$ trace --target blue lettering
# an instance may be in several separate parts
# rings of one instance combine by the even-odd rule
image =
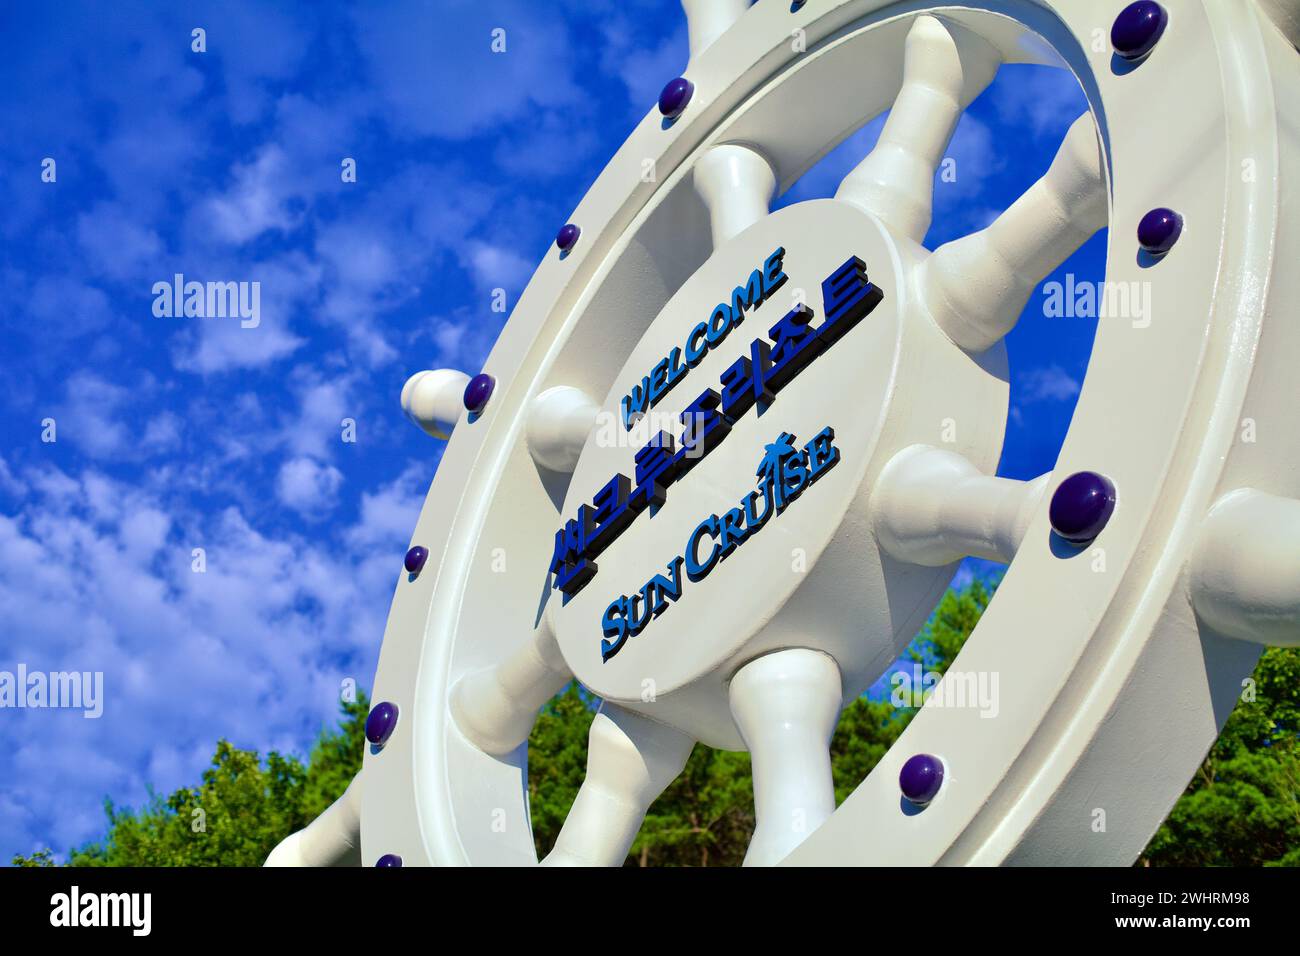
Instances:
[[[707,559],[702,562],[697,555],[700,542],[705,536],[716,538],[718,534],[718,516],[710,516],[697,526],[688,540],[684,556],[686,569],[689,580],[697,582],[707,576],[720,559],[720,548],[715,542]]]
[[[597,556],[635,519],[636,511],[629,504],[630,481],[625,475],[618,473],[594,496],[591,515],[594,527],[592,534],[588,536],[584,552],[591,557]]]
[[[670,598],[673,602],[680,598],[682,591],[681,571],[684,561],[684,557],[678,556],[670,562],[669,567],[671,578],[659,574],[655,575],[649,583],[654,593],[653,615],[657,617],[667,609]]]
[[[668,359],[665,358],[655,365],[649,378],[649,396],[648,403],[652,408],[666,391],[666,387],[668,367]]]
[[[554,586],[564,592],[566,601],[594,576],[597,569],[592,560],[626,529],[642,509],[654,511],[665,503],[667,487],[684,475],[727,436],[733,423],[755,405],[760,416],[788,383],[883,300],[883,292],[869,281],[863,261],[852,255],[822,283],[825,320],[818,328],[812,328],[813,311],[799,304],[768,329],[769,342],[759,337],[751,342],[749,353],[728,366],[720,377],[721,391],[706,389],[678,415],[684,427],[679,448],[670,434],[662,431],[635,455],[636,489],[619,474],[600,491],[591,505],[581,505],[577,516],[558,531],[550,567]],[[708,321],[696,324],[688,335],[685,348],[676,347],[621,399],[622,419],[627,430],[674,387],[744,317],[745,309],[755,309],[788,280],[783,270],[784,247],[777,248],[751,276],[746,284],[735,288],[731,304],[719,303]],[[756,513],[755,495],[734,511],[749,519],[739,526],[727,526],[723,556],[745,539],[744,528],[758,529],[771,513],[779,513],[839,458],[828,427],[799,450],[787,444],[792,437],[785,434],[769,447],[763,468],[780,477],[769,487],[761,519]]]
[[[714,310],[710,317],[706,334],[706,339],[710,348],[717,346],[726,337],[730,330],[733,316],[730,306],[726,304],[719,304]]]
[[[721,515],[719,528],[718,543],[721,558],[727,558],[739,545],[744,543],[748,533],[744,526],[744,511],[740,508],[733,508]]]
[[[827,426],[810,440],[805,446],[808,464],[808,485],[814,484],[823,473],[831,468],[839,461],[840,455],[839,449],[833,446],[834,428]]]
[[[693,368],[701,362],[707,353],[708,347],[704,340],[708,330],[708,323],[702,322],[694,327],[688,335],[686,345],[686,358],[688,368]]]
[[[650,386],[650,379],[648,375],[642,381],[641,385],[634,385],[629,394],[624,396],[621,401],[622,416],[625,429],[630,430],[636,419],[646,412]]]
[[[773,512],[773,503],[770,486],[766,485],[761,489],[750,493],[744,500],[744,515],[745,523],[748,533],[752,534],[763,527]],[[755,504],[760,497],[764,500],[765,506],[761,516],[757,514]]]
[[[764,301],[764,289],[763,274],[761,270],[755,269],[751,274],[745,285],[736,287],[733,291],[731,302],[731,310],[733,317],[733,324],[738,325],[743,321],[745,309],[756,309],[761,306]]]
[[[652,598],[650,594],[652,586],[648,584],[637,593],[626,598],[628,625],[628,636],[635,636],[641,633],[648,624],[652,618],[651,609]],[[640,613],[636,610],[640,606]]]
[[[682,475],[691,468],[729,434],[731,423],[720,413],[721,397],[714,389],[707,389],[684,409],[679,418],[684,425],[681,451],[677,454]]]
[[[602,618],[602,659],[606,661],[616,654],[630,636],[636,636],[681,598],[684,586],[681,573],[684,567],[688,581],[698,582],[764,526],[773,514],[779,514],[822,474],[838,464],[840,452],[833,444],[834,430],[826,426],[800,449],[795,446],[793,434],[784,432],[766,446],[764,456],[755,472],[759,486],[742,500],[741,506],[708,517],[694,528],[682,553],[667,564],[668,574],[656,574],[636,593],[619,597],[607,607]],[[701,557],[701,547],[706,537],[712,539],[706,556]],[[757,501],[764,498],[764,507],[760,516]]]
[[[773,391],[779,391],[816,358],[822,353],[827,343],[808,327],[814,312],[802,305],[788,311],[768,332],[773,344],[771,351],[771,367],[768,377]]]
[[[602,661],[607,661],[620,651],[627,639],[627,597],[619,597],[607,607],[602,618],[602,631],[604,638],[601,642]]]
[[[669,366],[667,376],[667,385],[665,393],[671,390],[673,386],[687,374],[688,369],[681,364],[682,349],[679,347],[674,347],[670,353],[669,360]]]
[[[863,261],[856,256],[852,256],[822,283],[825,321],[817,333],[827,346],[831,344],[852,328],[860,319],[873,310],[883,297],[881,290],[869,281]]]
[[[773,293],[782,287],[788,278],[783,270],[783,257],[785,253],[784,247],[778,247],[763,263],[763,292],[764,298],[770,297]]]
[[[772,365],[768,343],[756,338],[751,344],[751,357],[742,356],[723,373],[720,381],[724,387],[721,399],[721,411],[728,419],[735,421],[757,403],[760,415],[775,398],[769,384],[769,375]]]
[[[636,480],[637,486],[631,493],[629,500],[630,506],[638,512],[648,507],[656,510],[665,503],[667,487],[675,480],[679,459],[674,453],[674,440],[668,433],[661,431],[635,454]]]
[[[666,359],[657,364],[649,375],[622,400],[622,416],[625,429],[630,431],[638,418],[664,398],[678,381],[701,362],[709,350],[722,342],[734,327],[742,323],[747,311],[756,310],[788,280],[783,268],[784,247],[778,247],[764,261],[761,267],[752,271],[745,283],[734,288],[729,302],[719,303],[712,312],[709,319],[694,326],[686,338],[685,348],[675,347]],[[685,366],[680,362],[685,351]]]

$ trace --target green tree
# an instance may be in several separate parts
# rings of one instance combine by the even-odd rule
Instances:
[[[1300,648],[1270,648],[1263,653],[1253,675],[1253,694],[1239,701],[1194,778],[1142,854],[1139,864],[1161,866],[1223,866],[1300,865],[1300,748],[1296,743],[1300,722]]]
[[[643,866],[735,866],[742,862],[755,821],[752,792],[750,759],[747,753],[716,750],[702,745],[696,745],[683,772],[652,805],[628,857],[627,863]]]
[[[651,807],[627,861],[637,865],[724,865],[740,863],[753,823],[752,791],[749,780],[750,768],[748,754],[724,752],[697,745],[681,775]],[[551,850],[585,775],[588,730],[600,701],[572,683],[542,710],[529,739],[529,791],[534,840],[540,858]]]
[[[140,810],[119,810],[108,802],[106,838],[71,851],[74,866],[259,866],[279,840],[305,825],[337,798],[360,768],[368,701],[362,694],[355,703],[343,705],[340,727],[321,733],[306,762],[272,752],[265,759],[222,740],[199,786],[152,799]],[[1147,865],[1300,865],[1300,648],[1266,650],[1254,674],[1253,694],[1238,704],[1194,779],[1139,860]],[[687,866],[737,865],[743,860],[754,821],[749,755],[696,746],[683,773],[652,806],[627,859],[628,865]],[[543,709],[530,735],[528,783],[535,843],[540,856],[551,849],[585,774],[587,734],[599,700],[573,683]],[[841,803],[878,763],[917,711],[861,697],[844,709],[830,745],[836,801]],[[997,585],[978,582],[946,593],[906,655],[931,671],[946,673],[981,617]],[[13,858],[16,866],[51,866],[54,861],[49,849]]]
[[[683,772],[652,805],[627,859],[628,865],[681,866],[740,865],[755,823],[749,754],[721,751],[697,744]],[[553,845],[585,774],[587,732],[599,701],[571,685],[541,713],[529,740],[529,786],[535,842],[539,856],[545,855]],[[867,775],[903,731],[916,710],[896,707],[890,702],[858,698],[843,711],[832,740],[831,755],[837,803],[846,798]],[[990,600],[990,590],[977,581],[959,591],[948,591],[915,644],[915,657],[937,672],[946,671]]]
[[[48,849],[39,849],[28,856],[16,855],[12,860],[12,865],[16,867],[51,867],[55,866],[52,852]]]
[[[841,803],[871,771],[902,733],[917,711],[914,707],[897,707],[891,700],[875,701],[863,697],[850,704],[841,715],[831,746],[832,766],[837,804]],[[920,663],[928,670],[941,675],[947,671],[978,622],[992,595],[991,587],[976,579],[963,588],[947,590],[929,620],[910,647],[906,656]]]
[[[139,810],[117,808],[111,801],[106,802],[107,832],[104,839],[72,850],[68,864],[76,866],[260,866],[273,847],[285,836],[308,823],[339,796],[360,767],[364,744],[364,721],[370,705],[362,693],[354,703],[343,703],[340,728],[322,733],[312,749],[308,763],[272,751],[263,763],[256,752],[238,749],[226,740],[219,741],[211,764],[198,787],[179,789],[166,798],[155,795]],[[51,865],[50,850],[40,850],[28,857],[14,856],[15,866]]]
[[[575,683],[571,684],[541,710],[530,734],[528,750],[528,785],[534,840],[540,856],[548,852],[558,834],[585,774],[587,736],[598,702]]]

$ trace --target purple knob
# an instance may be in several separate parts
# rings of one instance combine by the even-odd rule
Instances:
[[[683,77],[677,77],[670,81],[663,89],[659,97],[658,104],[659,111],[665,118],[674,119],[680,115],[686,108],[693,94],[694,84]]]
[[[1111,34],[1112,46],[1117,54],[1127,60],[1136,61],[1147,55],[1159,40],[1167,24],[1168,16],[1164,8],[1153,0],[1138,0],[1122,10],[1113,23]]]
[[[495,382],[493,377],[485,373],[480,373],[472,378],[466,387],[463,398],[466,409],[472,413],[481,412],[486,405],[494,390]]]
[[[384,744],[390,737],[395,727],[398,716],[398,709],[396,705],[390,702],[384,701],[374,706],[367,717],[364,730],[367,740],[376,746]]]
[[[1162,256],[1172,248],[1180,236],[1183,225],[1183,219],[1181,215],[1169,208],[1158,207],[1145,214],[1139,223],[1137,230],[1137,238],[1142,248],[1152,256]]]
[[[402,865],[402,859],[399,855],[393,854],[385,854],[379,858],[375,865],[378,868],[400,868]]]
[[[413,546],[407,552],[404,559],[404,566],[407,572],[413,575],[418,575],[426,563],[428,556],[428,550],[422,546]]]
[[[908,759],[900,772],[899,779],[900,788],[905,798],[910,802],[919,806],[924,806],[931,802],[938,793],[943,783],[944,773],[943,763],[938,757],[928,754],[917,754]]]
[[[567,223],[558,231],[555,242],[557,246],[562,253],[567,253],[574,247],[581,233],[581,228],[572,223]]]
[[[1058,486],[1052,497],[1049,514],[1051,525],[1058,535],[1074,544],[1087,544],[1099,535],[1112,515],[1116,502],[1116,493],[1113,483],[1102,474],[1086,471],[1071,475]]]

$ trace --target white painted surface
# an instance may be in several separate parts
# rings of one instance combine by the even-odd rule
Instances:
[[[982,474],[968,461],[957,453],[918,444],[898,453],[881,474],[871,497],[876,538],[890,554],[902,561],[927,566],[947,565],[969,555],[1009,564],[1014,557],[1043,498],[1050,474],[1026,483]]]
[[[487,754],[506,755],[526,741],[539,709],[573,679],[560,654],[551,627],[544,621],[524,644],[500,662],[466,674],[453,686],[450,705],[457,726],[463,735]]]
[[[906,36],[902,86],[875,147],[843,180],[835,196],[876,214],[895,233],[920,243],[930,226],[934,176],[963,110],[992,81],[1002,57],[990,43],[955,24],[946,24],[932,16],[917,16]]]
[[[547,866],[617,866],[623,863],[650,805],[682,770],[695,743],[692,739],[663,725],[606,703],[595,716],[590,729],[586,775],[551,853],[541,863]]]
[[[770,164],[760,153],[749,147],[737,144],[725,144],[713,148],[701,158],[694,171],[694,187],[709,210],[713,246],[720,247],[767,215],[776,183],[775,175]]]
[[[1248,489],[1237,489],[1220,499],[1206,516],[1189,570],[1192,601],[1197,613],[1211,626],[1226,635],[1268,646],[1300,646],[1300,507],[1300,501]]]
[[[464,412],[464,391],[470,380],[468,375],[457,370],[441,369],[416,372],[406,382],[402,388],[400,402],[403,411],[411,421],[434,438],[448,439],[455,424]]]
[[[360,803],[361,777],[359,773],[349,785],[342,796],[302,830],[293,833],[276,846],[264,864],[269,867],[303,867],[358,866],[362,864],[360,838]]]
[[[432,553],[418,579],[398,578],[374,694],[399,704],[404,718],[383,751],[366,755],[361,813],[366,862],[393,851],[410,864],[532,864],[523,747],[496,757],[470,742],[451,718],[451,689],[466,674],[520,670],[518,702],[502,691],[483,723],[518,738],[557,661],[530,648],[551,617],[565,665],[622,711],[676,740],[743,748],[728,681],[753,660],[807,645],[835,661],[847,700],[884,668],[940,596],[952,566],[924,566],[965,549],[1015,558],[954,670],[1000,677],[997,714],[927,705],[864,783],[784,860],[789,863],[1127,864],[1148,839],[1213,741],[1265,639],[1294,644],[1284,561],[1276,579],[1245,581],[1255,557],[1239,543],[1264,518],[1213,506],[1238,489],[1254,489],[1285,526],[1300,495],[1300,429],[1273,427],[1266,443],[1241,440],[1242,421],[1289,422],[1300,400],[1294,366],[1300,273],[1276,267],[1300,259],[1297,188],[1300,68],[1293,46],[1251,4],[1179,3],[1158,47],[1137,70],[1113,70],[1110,51],[1091,48],[1098,15],[1093,0],[1040,0],[937,11],[939,20],[983,36],[1003,62],[1048,62],[1073,71],[1093,108],[1072,130],[1049,174],[987,230],[927,255],[907,236],[920,228],[916,203],[876,201],[894,229],[848,202],[801,203],[712,243],[713,222],[693,183],[709,150],[728,143],[753,143],[783,189],[852,131],[887,107],[904,84],[904,50],[917,13],[877,0],[816,0],[793,14],[782,1],[757,5],[726,33],[693,18],[692,106],[667,129],[651,110],[574,212],[585,239],[565,260],[548,252],[484,367],[500,383],[487,412],[450,440],[413,538]],[[792,289],[815,293],[833,251],[860,254],[887,295],[876,313],[823,357],[760,419],[752,415],[602,561],[598,577],[564,610],[551,601],[545,577],[555,528],[615,470],[629,468],[631,451],[586,444],[568,477],[537,465],[526,432],[534,399],[553,386],[578,387],[608,410],[776,241],[788,246]],[[1077,411],[1051,478],[1017,488],[992,478],[1005,425],[1006,367],[1000,343],[1034,282],[1106,220],[1109,211],[1108,281],[1150,284],[1150,320],[1103,319]],[[803,435],[833,415],[845,460],[604,667],[598,653],[600,608],[674,553],[695,519],[740,499],[771,425]],[[1118,484],[1120,504],[1100,539],[1081,553],[1054,548],[1047,522],[1047,496],[1064,475],[1098,469]],[[953,471],[949,505],[938,468],[912,501],[885,481],[884,506],[872,501],[886,465],[911,445],[937,446],[971,463]],[[571,858],[615,863],[677,751],[618,798],[614,824]],[[919,814],[900,808],[897,771],[917,751],[941,755],[950,774],[941,797]],[[1188,224],[1176,249],[1155,266],[1136,256],[1136,221],[1155,204],[1178,209]],[[665,409],[677,410],[764,329],[764,311],[689,375]],[[918,156],[935,156],[936,131],[905,122],[899,135]],[[593,751],[644,761],[635,731]],[[795,580],[789,557],[803,546],[810,570]],[[935,437],[947,419],[957,425],[954,444]],[[795,728],[821,740],[820,716]],[[791,30],[804,30],[807,53],[791,48]],[[1252,179],[1237,175],[1242,156],[1256,160]],[[655,159],[656,182],[640,178],[645,158]],[[422,425],[453,411],[415,412]]]
[[[683,9],[687,19],[690,56],[693,60],[705,51],[715,40],[729,29],[749,7],[751,0],[682,0]]]
[[[920,279],[923,299],[933,319],[958,345],[975,352],[986,349],[1012,329],[1035,287],[1106,222],[1106,198],[1098,144],[1092,116],[1086,113],[1073,123],[1047,173],[986,228],[943,245],[925,264]]]
[[[572,471],[590,434],[596,426],[599,407],[583,390],[570,386],[555,386],[538,394],[528,414],[526,440],[531,454],[538,464],[552,471],[568,473]]]
[[[840,672],[831,657],[810,649],[794,648],[764,655],[743,666],[730,683],[730,705],[752,759],[756,825],[743,865],[768,867],[781,861],[835,811],[835,801],[829,746],[842,703]]]

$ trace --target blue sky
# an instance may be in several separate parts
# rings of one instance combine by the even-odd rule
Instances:
[[[4,386],[0,404],[0,669],[103,671],[106,703],[100,720],[63,710],[0,710],[0,858],[48,845],[59,852],[103,832],[103,798],[130,805],[196,780],[220,736],[244,747],[301,752],[335,715],[342,680],[371,685],[392,585],[441,448],[402,418],[397,393],[414,370],[449,366],[477,372],[505,319],[491,309],[492,289],[503,288],[511,306],[549,243],[614,150],[686,60],[686,27],[676,0],[361,4],[13,2],[0,9],[0,206]],[[983,225],[1043,172],[1084,100],[1069,75],[1041,67],[1007,67],[963,119],[948,154],[957,160],[957,181],[937,184],[931,246]],[[1052,468],[1081,381],[1096,322],[1044,317],[1038,295],[1010,339],[1014,400],[1001,473],[1026,479]],[[260,281],[261,321],[154,316],[152,286],[178,272],[198,281]],[[875,140],[879,120],[854,135],[781,198],[783,203],[828,195]],[[1105,237],[1097,236],[1062,268],[1080,279],[1102,279]],[[505,29],[506,53],[491,52],[491,30]],[[206,29],[206,53],[191,50],[193,28]],[[342,182],[341,162],[356,160],[357,182]],[[193,548],[205,549],[206,572],[192,571]],[[356,442],[342,441],[342,420],[355,420]],[[44,159],[55,159],[56,181],[42,182]],[[42,441],[45,419],[54,419],[56,442]]]

